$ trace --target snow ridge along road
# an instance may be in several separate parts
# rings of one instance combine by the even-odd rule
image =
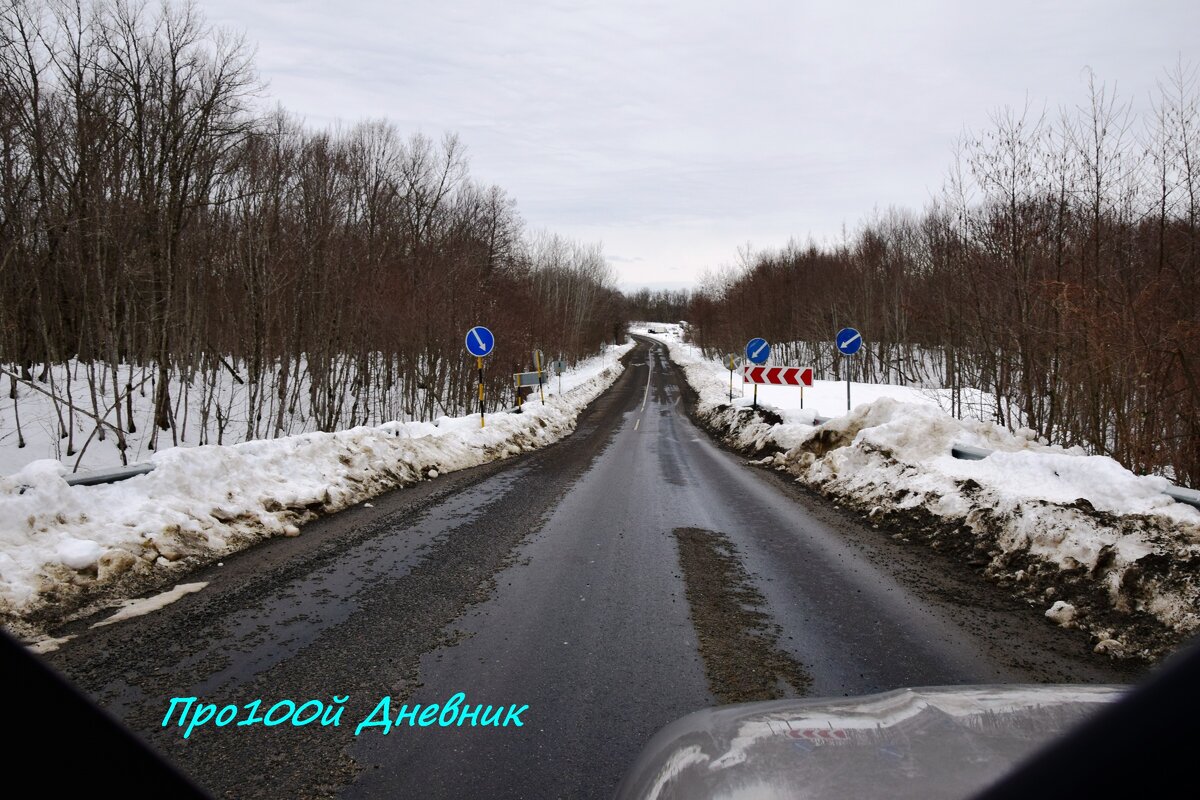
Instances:
[[[311,523],[301,537],[272,539],[193,576],[210,585],[150,615],[92,630],[67,626],[78,637],[47,657],[215,795],[246,797],[607,797],[653,731],[686,713],[730,699],[858,694],[919,685],[1006,682],[1123,682],[1131,676],[1090,653],[1085,634],[1054,625],[948,557],[880,535],[773,472],[747,468],[740,458],[713,444],[686,416],[685,386],[661,345],[640,344],[623,375],[579,416],[576,434],[540,450],[419,484]],[[341,727],[197,728],[185,743],[180,729],[159,726],[171,697],[194,697],[216,704],[318,699],[349,695]],[[459,691],[470,704],[528,706],[521,728],[411,726],[352,734],[385,694],[393,707],[443,703]]]
[[[314,433],[226,446],[180,447],[161,451],[154,456],[155,471],[116,484],[84,487],[65,484],[65,466],[54,460],[36,461],[14,475],[0,478],[0,622],[31,639],[81,607],[114,607],[124,598],[173,585],[196,568],[270,537],[299,535],[300,527],[320,514],[338,511],[391,489],[541,447],[572,433],[578,413],[617,378],[624,366],[620,359],[632,346],[631,342],[583,362],[563,376],[563,393],[526,406],[522,414],[494,413],[481,430],[478,415],[357,428],[331,433]]]

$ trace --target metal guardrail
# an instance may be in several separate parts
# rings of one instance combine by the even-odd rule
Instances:
[[[1173,485],[1163,491],[1163,493],[1177,502],[1185,503],[1200,510],[1200,491]],[[954,458],[966,460],[983,460],[995,451],[959,443],[953,443],[951,452]]]
[[[72,474],[63,478],[69,486],[91,486],[119,482],[139,475],[146,474],[154,470],[154,465],[150,463],[140,463],[122,467]],[[19,485],[18,494],[23,494],[31,488],[29,485]]]
[[[1188,504],[1200,510],[1200,491],[1184,487],[1172,486],[1163,491],[1167,496],[1172,497],[1175,501]]]
[[[1163,491],[1164,494],[1176,501],[1200,509],[1200,490],[1172,485]],[[952,443],[951,453],[954,458],[964,460],[983,460],[995,451],[961,443]],[[833,418],[816,416],[813,421],[818,425],[828,422]]]
[[[117,482],[153,471],[155,465],[148,463],[140,463],[122,467],[85,473],[74,474],[65,478],[68,485],[76,486],[80,485],[85,486],[97,485]]]
[[[959,443],[954,443],[951,448],[952,456],[957,459],[968,460],[982,460],[991,455],[994,451],[983,448],[976,447]]]

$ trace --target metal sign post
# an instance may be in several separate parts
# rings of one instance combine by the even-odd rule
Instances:
[[[483,357],[477,357],[478,394],[480,419],[481,423],[481,428],[485,427],[484,406],[484,389],[483,366]]]
[[[485,426],[484,407],[484,391],[483,358],[491,353],[494,347],[495,339],[491,331],[483,326],[475,326],[468,331],[465,338],[466,348],[470,354],[476,357],[477,361],[479,408],[481,428]]]
[[[845,356],[853,355],[859,351],[863,343],[861,333],[853,328],[848,327],[840,330],[835,337],[835,343],[838,350]],[[851,387],[850,364],[847,360],[846,367],[847,393],[847,412],[851,411]]]
[[[752,339],[747,343],[746,350],[746,354],[747,360],[757,365],[765,363],[770,354],[770,347],[766,340],[758,337]],[[754,390],[753,407],[757,410],[757,384],[755,384]]]

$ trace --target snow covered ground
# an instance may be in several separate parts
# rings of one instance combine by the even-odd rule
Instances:
[[[174,431],[159,431],[158,447],[231,444],[274,436],[276,420],[282,422],[279,435],[284,436],[391,421],[427,420],[431,415],[422,413],[427,397],[426,389],[417,388],[413,408],[398,377],[389,387],[382,381],[384,354],[372,353],[367,388],[355,389],[359,364],[355,358],[338,359],[320,370],[331,377],[319,383],[316,403],[311,392],[313,376],[307,360],[288,364],[287,410],[279,420],[280,363],[271,363],[256,382],[250,382],[246,363],[222,361],[213,372],[172,371],[169,382]],[[145,461],[152,453],[155,369],[148,365],[119,364],[115,381],[109,366],[74,359],[35,369],[33,382],[16,381],[16,399],[10,396],[13,387],[8,375],[0,376],[0,475],[10,474],[37,460],[56,458],[75,471],[87,472],[121,465],[121,455],[113,428],[120,418],[130,464]],[[101,439],[94,419],[97,415],[104,420]],[[394,375],[403,374],[397,362]],[[131,417],[136,430],[128,431]],[[431,408],[441,404],[430,399]]]
[[[1200,628],[1200,511],[1161,494],[1169,484],[1164,478],[1134,475],[1111,459],[1050,446],[1029,430],[1014,431],[974,420],[957,420],[941,409],[945,399],[940,392],[885,385],[852,385],[853,412],[846,413],[846,382],[818,381],[803,394],[795,387],[759,387],[760,414],[750,410],[752,388],[735,377],[731,404],[729,370],[683,341],[681,326],[655,323],[630,329],[643,334],[652,326],[698,394],[697,416],[737,448],[866,514],[901,540],[918,539],[962,557],[1002,584],[1046,608],[1050,620],[1090,631],[1098,651],[1120,656],[1157,657]],[[981,461],[957,460],[950,453],[955,442],[999,451]],[[834,419],[817,426],[817,414]]]
[[[12,389],[8,376],[0,376],[4,392],[0,399],[0,475],[8,475],[35,461],[50,458],[58,459],[73,470],[87,471],[121,465],[117,438],[111,428],[117,421],[114,395],[120,394],[121,427],[126,430],[127,456],[130,463],[145,461],[154,450],[149,446],[153,427],[153,367],[121,364],[117,367],[119,389],[114,391],[114,379],[108,366],[74,359],[37,370],[33,385],[17,382],[15,399],[8,394]],[[182,446],[213,443],[230,444],[267,436],[275,417],[278,369],[274,364],[258,387],[234,379],[233,372],[223,367],[204,379],[174,371],[169,382],[173,413]],[[284,435],[291,435],[319,430],[318,421],[310,408],[307,367],[302,365],[299,380],[293,380],[289,393],[296,412],[285,415]],[[404,419],[398,391],[392,393],[380,419]],[[94,417],[96,413],[107,423],[103,428],[104,440],[97,435]],[[159,448],[172,446],[171,432],[160,432]],[[264,400],[261,420],[254,401],[260,395]],[[97,402],[93,405],[91,384],[97,387]],[[130,411],[136,431],[128,432]],[[342,398],[347,409],[354,399]],[[71,435],[67,439],[61,435],[63,428]]]
[[[618,359],[634,345],[628,343],[588,360],[562,376],[562,395],[557,378],[552,378],[546,403],[526,403],[523,414],[489,414],[482,429],[478,415],[425,422],[396,422],[329,433],[314,433],[221,446],[174,447],[149,455],[154,471],[119,483],[89,487],[70,486],[62,479],[68,468],[55,459],[39,460],[0,480],[0,618],[26,636],[38,632],[28,621],[102,599],[102,605],[117,606],[126,597],[167,585],[195,567],[274,535],[299,535],[301,525],[318,514],[339,510],[395,487],[513,455],[553,442],[573,431],[578,413],[617,378],[624,367]]]

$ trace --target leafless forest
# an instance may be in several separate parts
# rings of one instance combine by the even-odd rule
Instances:
[[[263,114],[263,94],[244,40],[208,26],[194,8],[181,4],[5,0],[0,6],[0,363],[9,403],[28,390],[54,396],[68,455],[87,443],[74,441],[80,418],[100,437],[123,437],[143,420],[133,419],[133,393],[153,393],[153,425],[167,445],[182,438],[188,390],[232,380],[246,387],[237,438],[271,437],[295,429],[294,415],[305,415],[303,428],[328,430],[387,419],[423,419],[472,407],[475,363],[463,351],[463,335],[472,324],[488,324],[500,343],[488,364],[488,405],[511,403],[510,372],[525,365],[532,346],[573,359],[595,350],[621,327],[621,299],[599,246],[580,245],[549,234],[529,235],[505,191],[471,181],[463,145],[455,138],[406,137],[384,120],[370,120],[335,130],[313,131],[282,109]],[[68,403],[72,388],[54,385],[52,365],[69,363],[66,380],[88,381],[90,403]],[[202,398],[202,418],[235,412]]]
[[[473,361],[463,353],[462,334],[473,323],[489,324],[501,342],[487,372],[489,407],[509,402],[509,372],[523,368],[533,346],[574,360],[617,336],[624,317],[692,321],[695,340],[712,352],[737,352],[751,335],[791,344],[778,358],[812,363],[828,376],[938,384],[995,393],[997,421],[1031,427],[1054,442],[1112,455],[1137,472],[1163,472],[1192,485],[1200,484],[1200,323],[1196,277],[1200,261],[1200,113],[1196,70],[1182,64],[1164,73],[1159,94],[1137,106],[1096,81],[1083,108],[999,112],[987,132],[963,138],[940,198],[921,213],[888,211],[839,244],[743,253],[740,268],[713,273],[698,293],[642,292],[625,305],[599,248],[525,230],[511,197],[471,179],[461,142],[403,135],[383,119],[318,132],[281,109],[267,113],[245,41],[210,27],[187,5],[6,1],[0,7],[0,366],[18,426],[21,391],[53,396],[68,455],[87,444],[73,441],[83,419],[95,437],[123,437],[146,420],[133,418],[133,393],[152,395],[155,435],[174,444],[187,436],[188,401],[223,431],[236,410],[222,406],[214,387],[231,380],[241,385],[238,439],[466,411],[473,401]],[[831,334],[844,325],[856,325],[869,343],[866,354],[845,364],[832,351]],[[60,376],[89,384],[86,404],[70,386],[56,386],[51,364],[70,364]]]
[[[844,376],[846,366],[833,350],[832,335],[847,324],[862,331],[869,347],[849,363],[853,375],[869,380],[979,388],[997,394],[996,421],[1033,428],[1054,443],[1110,455],[1134,471],[1164,473],[1190,485],[1200,485],[1200,286],[1200,115],[1196,70],[1182,64],[1164,73],[1157,96],[1138,103],[1148,110],[1135,114],[1132,103],[1093,79],[1088,105],[1053,113],[1034,110],[997,112],[988,131],[963,138],[941,196],[920,214],[893,211],[879,216],[841,244],[823,247],[794,244],[774,252],[743,252],[740,266],[711,274],[687,313],[697,341],[711,352],[739,352],[752,335],[797,344],[778,354],[780,359],[813,363],[828,377]]]

